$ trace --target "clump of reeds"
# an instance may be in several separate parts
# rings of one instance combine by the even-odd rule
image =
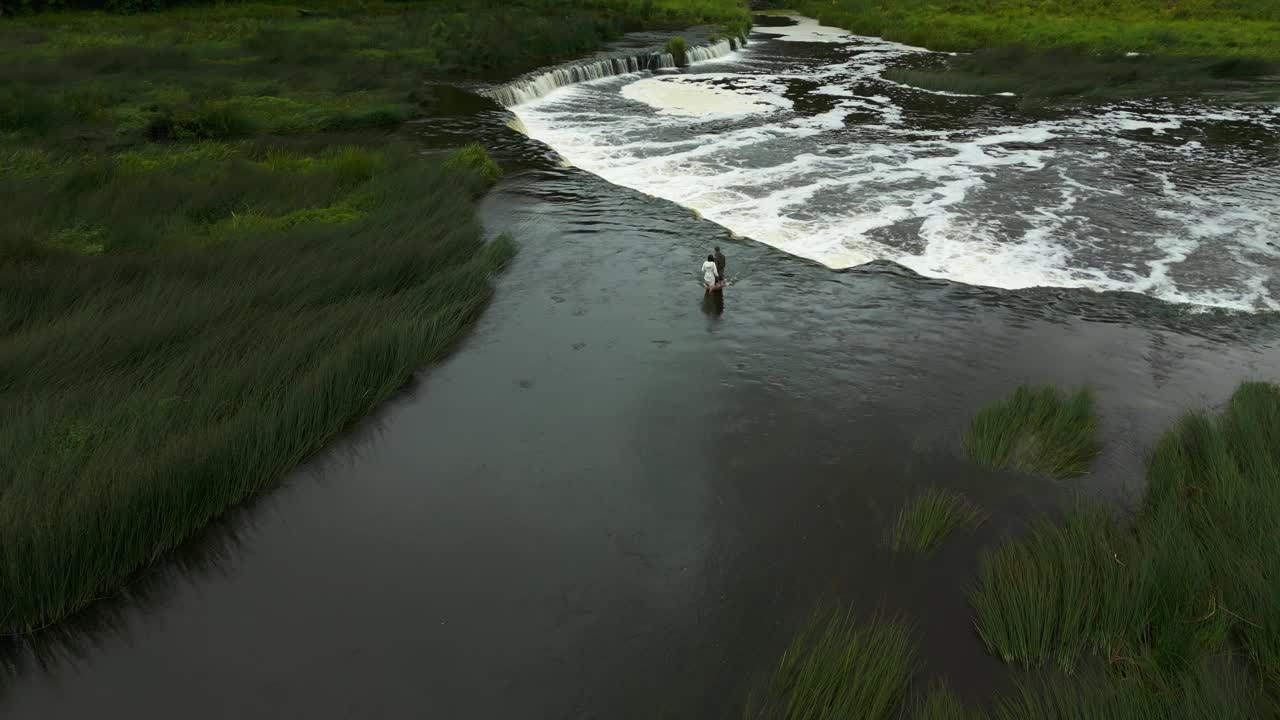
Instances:
[[[1084,474],[1101,449],[1092,393],[1085,387],[1068,396],[1052,386],[1023,386],[1016,389],[1012,396],[983,409],[975,416],[963,441],[964,450],[975,462],[989,469],[999,469],[1011,464],[1027,472],[1043,472],[1056,480]]]
[[[928,488],[910,500],[902,509],[892,530],[891,545],[894,551],[908,551],[924,553],[931,551],[948,535],[956,529],[980,523],[982,519],[982,512],[962,494],[951,490],[935,488]]]
[[[477,142],[472,142],[450,154],[445,162],[448,167],[470,173],[480,181],[481,187],[486,188],[497,182],[502,173],[501,169],[486,150],[484,146]]]
[[[672,56],[674,63],[678,66],[685,66],[688,64],[687,55],[687,42],[685,38],[677,36],[669,39],[666,44],[666,52]]]
[[[1077,509],[1070,512],[1062,526],[1042,519],[1027,536],[1014,540],[983,556],[978,586],[972,596],[978,632],[988,649],[1007,661],[1034,668],[1051,661],[1069,672],[1083,653],[1121,648],[1133,622],[1139,621],[1137,590],[1127,564],[1135,563],[1131,543],[1107,512],[1099,509]]]
[[[903,698],[914,669],[914,651],[910,628],[902,621],[877,615],[864,622],[858,622],[849,609],[829,607],[815,612],[785,652],[770,682],[750,700],[745,716],[751,720],[841,720],[848,718],[879,720],[891,717]]]
[[[1162,689],[1180,688],[1208,658],[1227,653],[1233,641],[1245,650],[1258,671],[1272,683],[1280,678],[1280,597],[1273,580],[1280,575],[1280,392],[1270,384],[1248,383],[1240,387],[1217,417],[1193,412],[1164,436],[1150,458],[1147,490],[1132,528],[1124,528],[1102,510],[1073,510],[1062,525],[1041,520],[1028,536],[1011,541],[984,557],[979,583],[972,597],[980,635],[991,651],[1008,661],[1035,667],[1051,661],[1070,672],[1084,654],[1100,655],[1120,674]]]
[[[1277,704],[1259,686],[1222,659],[1215,659],[1198,663],[1173,687],[1157,687],[1136,677],[1125,677],[1094,671],[1074,677],[1052,676],[1035,681],[1023,681],[1013,695],[1002,700],[995,709],[995,720],[1156,720],[1212,718],[1216,720],[1249,720],[1276,716]]]
[[[917,697],[909,717],[913,720],[982,720],[985,716],[981,711],[967,706],[957,697],[946,682],[941,681],[933,683],[925,694]]]

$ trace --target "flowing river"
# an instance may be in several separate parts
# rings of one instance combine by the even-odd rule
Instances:
[[[547,143],[569,161],[612,182],[680,203],[738,233],[839,270],[886,259],[926,276],[1009,289],[1045,286],[1140,292],[1169,302],[1247,310],[1280,310],[1273,269],[1280,260],[1280,113],[1275,107],[1215,107],[1195,102],[1129,102],[1059,111],[1022,112],[1017,96],[974,97],[918,90],[882,79],[885,68],[921,66],[936,59],[926,50],[855,36],[802,19],[796,26],[757,27],[757,42],[727,57],[696,64],[690,72],[655,76],[634,74],[568,87],[514,109],[532,136]]]
[[[428,151],[479,139],[499,158],[506,175],[480,205],[489,232],[511,232],[521,247],[489,307],[457,352],[283,483],[74,621],[28,638],[0,639],[0,717],[13,720],[152,719],[706,720],[742,717],[743,702],[821,598],[847,599],[860,614],[886,608],[912,622],[919,655],[918,688],[943,677],[966,699],[981,703],[1011,688],[1013,675],[976,638],[968,598],[983,551],[1078,497],[1129,505],[1143,489],[1144,458],[1166,427],[1188,410],[1219,405],[1243,379],[1280,380],[1280,345],[1270,271],[1277,217],[1277,115],[1269,108],[1156,102],[1027,114],[1009,97],[950,98],[880,81],[878,67],[930,60],[920,51],[807,26],[756,29],[747,48],[676,72],[628,74],[559,89],[513,108],[532,138],[514,130],[510,111],[453,88],[430,117],[406,129]],[[1104,447],[1090,474],[1068,481],[980,469],[963,457],[959,440],[974,412],[1024,382],[1095,388]],[[962,491],[988,514],[981,527],[954,534],[932,557],[893,556],[884,537],[904,501],[929,484]],[[714,244],[726,249],[731,285],[721,296],[705,297],[694,273]]]

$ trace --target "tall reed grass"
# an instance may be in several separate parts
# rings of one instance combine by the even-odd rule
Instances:
[[[1242,384],[1217,416],[1193,413],[1164,435],[1150,458],[1146,496],[1131,528],[1124,527],[1100,510],[1074,510],[1062,525],[1041,521],[1028,536],[1007,543],[984,558],[979,584],[972,596],[980,636],[991,651],[1008,661],[1036,667],[1051,661],[1069,672],[1085,654],[1103,657],[1115,672],[1153,687],[1177,690],[1210,659],[1243,647],[1258,673],[1274,686],[1280,678],[1280,621],[1280,596],[1274,581],[1280,574],[1280,406],[1280,388],[1265,383]]]
[[[964,450],[978,465],[995,470],[1011,464],[1027,472],[1042,472],[1057,479],[1085,474],[1101,448],[1093,394],[1085,387],[1068,396],[1054,387],[1024,385],[1017,388],[1011,397],[983,409],[975,416],[963,441]]]
[[[915,655],[910,628],[902,621],[877,615],[865,622],[857,622],[850,609],[829,607],[815,612],[784,653],[770,682],[750,699],[744,716],[752,720],[884,720],[892,717],[904,697],[914,669]]]
[[[1095,671],[1072,678],[1060,676],[1022,682],[1016,693],[999,701],[994,714],[995,720],[1195,720],[1199,719],[1228,720],[1253,720],[1276,717],[1277,707],[1274,699],[1227,662],[1217,660],[1198,664],[1175,688],[1155,688],[1134,678],[1119,678]]]
[[[926,693],[916,698],[914,706],[909,714],[903,713],[903,717],[908,717],[912,720],[985,720],[985,714],[980,710],[966,706],[953,692],[945,682],[936,682],[929,687]]]
[[[669,39],[666,44],[666,49],[667,53],[671,54],[676,65],[680,66],[684,66],[688,64],[687,55],[687,41],[682,37],[677,36]]]
[[[182,183],[187,171],[208,170],[209,161],[139,172],[115,170],[110,182],[57,187],[37,178],[25,191],[24,207],[37,208],[42,197],[73,197],[60,212],[52,205],[30,223],[8,217],[0,241],[0,412],[6,420],[0,428],[0,629],[18,633],[61,618],[118,587],[130,574],[154,562],[225,510],[259,492],[401,387],[415,369],[440,358],[454,346],[490,297],[492,277],[513,253],[506,237],[486,243],[471,211],[471,194],[485,179],[400,150],[383,153],[350,149],[285,160],[267,153],[260,162],[311,166],[301,173],[259,170],[251,155],[213,162],[213,173]],[[358,210],[336,221],[316,216],[293,222],[248,222],[228,229],[229,218],[251,201],[250,216],[278,218],[293,207],[350,199]],[[168,225],[221,228],[208,243],[145,239]],[[101,247],[59,246],[42,232],[61,217]]]
[[[954,530],[980,523],[982,519],[982,512],[962,494],[954,491],[936,488],[928,488],[911,499],[900,512],[892,530],[891,545],[895,552],[907,551],[925,553],[932,551]]]

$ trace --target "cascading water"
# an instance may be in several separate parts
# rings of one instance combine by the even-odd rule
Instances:
[[[622,75],[676,68],[675,58],[669,53],[653,50],[637,52],[574,62],[538,71],[482,93],[505,107],[513,107],[541,98],[562,87]],[[708,44],[691,47],[686,50],[686,60],[691,63],[704,62],[725,56],[745,44],[745,40],[731,38]]]
[[[803,19],[788,27],[759,27],[751,49],[686,73],[622,77],[566,88],[513,108],[532,137],[548,144],[569,162],[613,182],[682,204],[735,232],[836,269],[887,259],[930,277],[1001,288],[1060,287],[1139,292],[1174,303],[1248,310],[1280,310],[1280,290],[1271,271],[1280,261],[1280,107],[1195,100],[1160,100],[1083,104],[1058,109],[1022,110],[1016,97],[934,93],[890,82],[881,76],[888,67],[933,63],[937,53],[828,28]]]

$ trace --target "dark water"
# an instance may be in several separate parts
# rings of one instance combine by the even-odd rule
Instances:
[[[731,234],[668,203],[559,165],[546,147],[506,128],[502,112],[485,109],[416,126],[428,147],[481,133],[509,171],[482,207],[488,228],[518,237],[522,252],[499,282],[496,300],[460,351],[272,493],[206,535],[176,562],[132,585],[123,600],[103,603],[59,636],[45,635],[19,656],[0,696],[3,718],[309,718],[719,718],[736,716],[752,681],[766,671],[819,598],[847,598],[866,614],[880,607],[902,611],[916,626],[922,660],[919,680],[946,675],[964,696],[979,700],[1008,687],[1009,674],[977,641],[965,597],[981,549],[1079,494],[1128,503],[1142,488],[1142,458],[1166,424],[1187,409],[1219,404],[1240,380],[1280,378],[1280,348],[1272,316],[1202,312],[1137,295],[1068,290],[1001,291],[923,278],[884,262],[841,273]],[[1018,474],[981,472],[960,457],[959,438],[973,411],[1024,381],[1095,386],[1107,445],[1090,476],[1060,484]],[[931,558],[892,557],[882,537],[904,499],[928,483],[963,490],[992,515],[980,529],[955,535]],[[719,301],[706,300],[691,271],[714,242],[725,248],[733,284]]]

